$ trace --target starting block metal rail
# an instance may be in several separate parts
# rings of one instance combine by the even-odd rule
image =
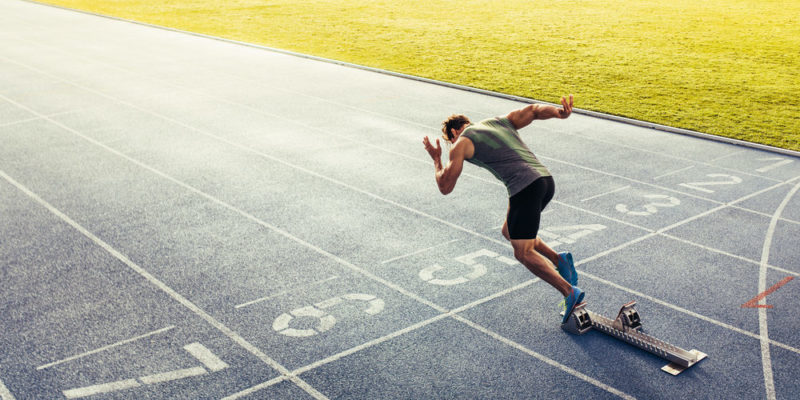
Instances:
[[[562,329],[574,334],[582,334],[590,330],[594,329],[611,336],[670,361],[662,370],[675,376],[708,356],[706,354],[694,349],[689,351],[663,341],[642,332],[642,324],[638,313],[635,309],[636,301],[623,305],[614,321],[608,318],[585,309],[586,303],[582,303],[576,306],[566,322],[562,324]]]

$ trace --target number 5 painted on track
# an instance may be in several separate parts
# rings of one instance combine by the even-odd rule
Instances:
[[[364,311],[366,314],[373,315],[380,313],[384,307],[384,301],[372,295],[356,293],[352,293],[339,297],[334,297],[310,306],[302,307],[298,308],[287,313],[282,314],[276,318],[273,324],[273,329],[283,335],[294,337],[306,337],[313,336],[331,329],[336,324],[336,318],[322,310],[341,304],[344,300],[355,301],[363,301],[368,303],[368,307]],[[312,329],[300,329],[290,328],[289,323],[296,317],[310,317],[318,319],[318,324]]]
[[[441,279],[433,277],[435,272],[445,269],[446,268],[438,264],[422,269],[419,273],[419,277],[424,281],[435,285],[448,286],[462,284],[475,279],[486,274],[487,268],[482,264],[476,263],[475,258],[482,257],[492,258],[509,265],[516,265],[516,261],[498,254],[486,249],[481,250],[454,258],[458,262],[472,267],[473,271],[467,274],[451,279]]]

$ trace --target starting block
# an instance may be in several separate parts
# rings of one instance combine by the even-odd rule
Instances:
[[[614,321],[608,318],[585,309],[586,303],[582,303],[576,306],[566,322],[562,324],[562,329],[574,334],[582,334],[592,329],[597,330],[670,361],[662,370],[675,376],[708,356],[706,354],[694,349],[688,351],[653,337],[641,332],[642,326],[639,314],[635,309],[636,301],[623,305]]]

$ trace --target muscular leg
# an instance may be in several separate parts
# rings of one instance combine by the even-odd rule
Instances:
[[[558,264],[558,254],[553,250],[542,240],[537,237],[534,247],[536,251],[545,256],[554,265]],[[502,234],[507,240],[512,241],[509,234],[508,229],[507,222],[505,222],[502,229]]]
[[[540,239],[524,239],[522,240],[510,240],[514,250],[515,258],[528,268],[532,273],[552,286],[560,292],[565,297],[569,296],[572,291],[572,286],[559,275],[553,263],[546,257],[539,253],[536,249],[536,243]]]

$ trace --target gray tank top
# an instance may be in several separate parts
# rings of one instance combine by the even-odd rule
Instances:
[[[552,176],[546,167],[539,161],[522,140],[518,132],[507,117],[496,117],[468,126],[460,135],[471,140],[475,149],[474,156],[466,161],[488,170],[496,177],[504,183],[510,197],[516,194],[540,177]]]

